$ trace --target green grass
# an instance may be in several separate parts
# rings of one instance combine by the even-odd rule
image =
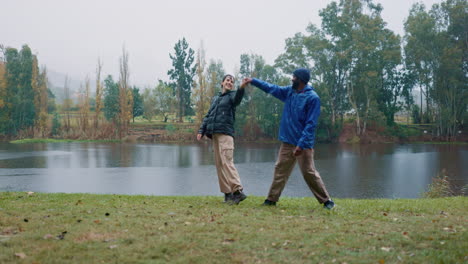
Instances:
[[[22,192],[0,192],[0,263],[231,263],[465,263],[468,259],[467,209],[468,201],[466,197],[397,200],[379,199],[372,200],[336,199],[337,206],[333,211],[324,210],[313,198],[283,198],[277,207],[261,207],[262,197],[250,197],[238,206],[231,206],[221,203],[222,197],[177,197],[71,194],[29,194]]]
[[[17,144],[36,143],[59,143],[78,142],[94,142],[113,143],[118,143],[122,141],[118,140],[83,140],[63,139],[48,139],[35,138],[31,139],[25,139],[10,141],[10,143]]]

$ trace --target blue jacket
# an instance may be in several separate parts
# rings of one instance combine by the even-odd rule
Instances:
[[[298,146],[303,149],[309,149],[314,148],[316,127],[318,123],[318,118],[320,114],[320,98],[311,86],[307,85],[302,91],[296,92],[291,85],[289,86],[282,87],[268,83],[258,79],[253,78],[251,84],[272,95],[285,103],[280,125],[279,140],[283,142]]]

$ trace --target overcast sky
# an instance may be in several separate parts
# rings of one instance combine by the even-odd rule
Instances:
[[[91,79],[95,79],[95,72],[98,56],[103,62],[103,74],[113,74],[114,79],[118,79],[119,60],[124,44],[129,54],[130,80],[132,85],[144,86],[155,85],[158,79],[168,80],[167,72],[171,67],[169,53],[173,53],[175,44],[182,36],[186,38],[191,48],[197,51],[202,41],[205,48],[207,62],[211,59],[221,60],[227,72],[233,73],[235,68],[239,66],[241,53],[255,53],[263,56],[268,64],[272,64],[277,56],[283,52],[285,39],[299,32],[304,32],[310,22],[320,27],[319,11],[327,6],[332,0],[238,0],[234,1],[214,0],[135,0],[131,1],[115,0],[0,0],[2,10],[0,18],[0,44],[20,49],[23,44],[28,44],[37,55],[41,65],[46,65],[49,70],[67,74],[72,78],[82,80],[88,75]],[[441,0],[373,0],[383,5],[382,18],[388,23],[387,27],[398,34],[403,35],[403,23],[413,3],[423,2],[428,10],[435,2],[440,4]]]

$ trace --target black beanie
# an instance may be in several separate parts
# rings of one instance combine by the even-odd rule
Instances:
[[[306,84],[309,82],[310,78],[310,71],[308,69],[302,68],[298,68],[300,69],[296,69],[293,73],[295,76]]]

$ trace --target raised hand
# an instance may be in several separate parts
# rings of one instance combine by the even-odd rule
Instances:
[[[244,78],[240,87],[242,89],[244,89],[252,80],[252,78]]]

